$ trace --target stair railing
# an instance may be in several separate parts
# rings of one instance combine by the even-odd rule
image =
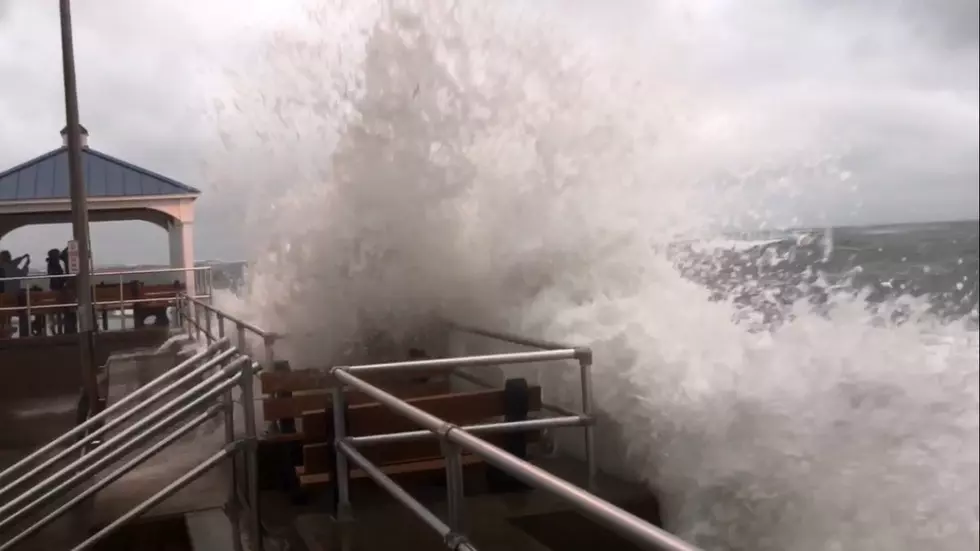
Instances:
[[[258,490],[257,429],[255,407],[254,376],[243,376],[241,382],[244,434],[244,477],[236,462],[232,462],[228,514],[234,526],[238,527],[241,516],[245,517],[251,541],[256,542],[253,551],[262,551],[262,537],[260,504]],[[281,338],[279,334],[264,330],[252,324],[214,307],[211,303],[184,294],[177,298],[175,322],[191,336],[210,344],[226,337],[226,324],[232,324],[235,329],[235,346],[244,354],[250,354],[250,336],[261,341],[263,346],[262,370],[273,371],[276,367],[275,344]],[[230,415],[234,398],[230,390],[224,397],[226,439],[232,442],[234,422]]]
[[[176,302],[177,317],[181,325],[200,334],[207,330],[206,347],[98,414],[88,419],[0,473],[0,498],[11,498],[0,502],[0,535],[31,515],[53,505],[73,490],[78,493],[9,539],[0,541],[0,551],[9,551],[103,489],[220,413],[225,417],[225,444],[219,451],[75,547],[71,551],[89,550],[124,525],[148,511],[218,465],[231,460],[227,511],[232,524],[233,542],[236,551],[243,550],[239,518],[243,511],[246,515],[246,527],[252,551],[262,551],[263,545],[259,512],[253,380],[262,367],[246,354],[248,331],[266,341],[266,356],[272,360],[271,345],[277,337],[256,327],[219,312],[197,298],[182,296]],[[245,431],[244,438],[237,438],[234,428],[233,391],[241,386]],[[225,320],[235,323],[239,343],[233,348],[225,334]],[[85,487],[96,476],[135,452],[126,462]],[[241,477],[233,459],[241,455],[247,473]],[[206,324],[193,323],[201,318],[196,312],[208,312]],[[212,334],[212,318],[217,322],[217,332]],[[72,461],[72,453],[87,452]],[[163,399],[175,392],[180,393],[172,399]]]

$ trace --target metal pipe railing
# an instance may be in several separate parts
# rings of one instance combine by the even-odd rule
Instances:
[[[111,473],[102,478],[92,485],[8,541],[0,545],[0,551],[7,551],[27,538],[33,535],[83,501],[92,496],[137,467],[198,427],[224,409],[224,406],[213,406],[205,412],[195,417],[187,423],[138,455]]]
[[[190,303],[195,307],[199,307],[212,314],[220,314],[222,318],[228,320],[238,327],[242,327],[246,329],[250,332],[264,339],[278,339],[282,336],[276,333],[264,330],[253,324],[231,315],[218,309],[204,301],[196,297],[191,297],[183,293],[179,298],[180,301]]]
[[[432,359],[352,366],[341,366],[333,368],[332,373],[339,370],[355,374],[375,373],[393,370],[454,369],[467,367],[494,366],[548,361],[577,360],[580,367],[580,379],[582,402],[582,415],[590,419],[589,423],[582,425],[584,434],[584,448],[588,473],[588,487],[595,488],[597,472],[594,437],[594,410],[592,394],[591,368],[593,355],[590,348],[580,347],[538,351]],[[462,373],[455,370],[456,375]]]
[[[135,415],[147,409],[157,401],[201,376],[237,353],[236,349],[230,348],[221,352],[206,362],[165,387],[157,393],[146,398],[130,409],[113,418],[93,431],[85,434],[74,443],[46,460],[30,471],[9,484],[0,491],[0,496],[21,485],[71,454],[80,450],[97,438],[117,427]],[[203,390],[204,382],[194,387]],[[176,398],[167,405],[175,404],[180,398]],[[209,381],[215,382],[217,376],[213,376]],[[168,406],[165,406],[153,414],[157,414]],[[230,369],[225,366],[224,370]]]
[[[0,482],[11,477],[23,468],[67,442],[82,435],[86,431],[108,419],[130,404],[154,391],[170,379],[182,373],[219,349],[228,344],[228,339],[223,339],[215,343],[162,374],[150,382],[124,397],[114,404],[17,462],[0,473]],[[0,496],[7,492],[8,487],[0,487]]]
[[[232,528],[233,551],[244,551],[240,530],[240,512],[237,469],[235,463],[236,459],[232,456],[230,467],[228,471],[228,495],[225,510]],[[235,435],[234,404],[233,388],[225,392],[222,396],[224,435],[226,445],[231,445],[236,439]],[[219,342],[226,339],[223,315],[220,312],[217,316],[217,329]],[[179,307],[174,309],[179,312]]]
[[[164,438],[149,447],[3,544],[0,551],[7,551],[181,438],[219,412],[224,411],[226,445],[222,450],[76,547],[78,551],[89,549],[123,525],[144,513],[228,457],[240,451],[245,454],[246,477],[239,477],[233,462],[229,484],[229,518],[233,524],[233,542],[236,551],[243,549],[237,511],[247,511],[247,529],[253,551],[262,551],[264,543],[259,514],[254,388],[254,376],[263,368],[244,354],[246,330],[257,333],[266,343],[265,367],[271,367],[275,360],[272,345],[277,336],[229,316],[225,313],[184,295],[178,298],[175,310],[178,326],[190,321],[186,305],[193,303],[209,316],[204,329],[210,344],[206,348],[127,396],[99,415],[90,419],[4,471],[0,475],[9,479],[74,438],[76,442],[0,490],[6,493],[80,448],[175,391],[179,394],[106,441],[0,507],[0,532],[41,508],[53,503],[61,496],[148,443],[155,436],[166,434]],[[232,389],[242,386],[242,404],[245,417],[245,439],[235,440]],[[240,343],[238,348],[231,348],[225,334],[225,319],[235,320]],[[185,390],[184,386],[203,376],[223,362],[229,362],[204,380]],[[211,314],[217,317],[217,337],[213,335]],[[188,417],[210,403],[210,408],[187,421]],[[238,489],[240,479],[244,484],[243,496]],[[97,426],[97,430],[87,434],[88,430]]]
[[[454,425],[424,411],[358,378],[342,368],[334,368],[333,373],[341,383],[349,385],[370,396],[388,408],[438,435],[444,440],[481,457],[489,463],[530,485],[546,490],[566,500],[582,511],[640,544],[649,547],[666,551],[700,551],[673,535],[656,527],[600,498],[500,449]],[[356,450],[342,438],[343,432],[339,432],[336,446],[339,454],[349,457],[363,467],[349,452]],[[348,473],[338,470],[338,479],[346,477]],[[365,464],[370,464],[366,459],[360,456]],[[335,407],[335,421],[337,416]]]
[[[398,370],[427,369],[452,369],[456,368],[553,361],[578,359],[582,354],[590,354],[587,349],[561,349],[555,350],[525,352],[446,358],[431,359],[375,364],[369,364],[353,366],[342,366],[335,368],[353,373],[362,374]]]
[[[27,310],[26,314],[30,315],[34,312],[41,310],[68,309],[78,307],[77,301],[69,303],[41,304],[34,305],[0,307],[0,312],[14,312]],[[173,300],[173,295],[168,296],[154,297],[150,297],[138,299],[127,299],[126,303],[131,305],[145,303],[166,301]],[[93,306],[113,306],[118,305],[118,301],[101,301],[93,300]],[[195,298],[209,298],[210,294],[196,294]]]
[[[258,490],[258,470],[256,421],[254,405],[254,374],[248,370],[242,370],[239,379],[245,404],[243,409],[245,430],[245,455],[244,459],[248,508],[247,512],[248,518],[249,539],[252,543],[251,547],[261,547],[261,529],[260,506]],[[242,330],[243,325],[239,325],[239,330]]]
[[[130,511],[72,549],[72,551],[85,551],[91,549],[99,542],[132,520],[137,518],[182,489],[235,453],[240,445],[239,441],[225,446],[202,463],[174,481]]]
[[[232,462],[229,496],[229,517],[236,526],[242,513],[247,519],[246,527],[253,551],[261,551],[263,547],[258,490],[258,470],[257,453],[258,441],[256,431],[254,373],[242,371],[239,383],[242,389],[242,398],[245,432],[243,447],[243,458],[244,476],[239,473],[236,461]],[[275,361],[274,345],[280,335],[267,331],[216,308],[208,303],[186,295],[179,295],[176,301],[177,317],[189,335],[195,335],[199,339],[202,333],[209,342],[215,338],[212,322],[213,317],[217,325],[218,338],[226,336],[225,321],[235,324],[236,346],[244,354],[249,354],[248,332],[262,339],[265,346],[265,356],[262,369],[273,370]],[[234,437],[233,433],[226,428],[226,440]],[[236,551],[242,547],[241,541],[235,540]],[[230,393],[222,400],[231,401]],[[240,482],[244,483],[244,489],[238,487]],[[205,316],[204,324],[200,319],[201,315]]]
[[[457,428],[473,434],[492,434],[522,432],[528,432],[551,428],[583,427],[592,421],[589,418],[581,415],[576,416],[556,417],[515,421],[464,425]],[[395,433],[378,434],[354,437],[346,437],[344,441],[356,447],[377,445],[427,439],[438,439],[438,435],[428,430],[417,430]]]
[[[168,300],[172,297],[125,298],[125,276],[137,275],[184,274],[186,287],[186,277],[194,277],[195,299],[210,299],[213,293],[211,266],[184,268],[164,268],[154,269],[98,272],[91,274],[93,278],[117,277],[118,298],[111,300],[96,301],[94,289],[99,287],[93,283],[93,307],[119,310],[122,329],[126,328],[126,307],[146,303],[160,302],[162,300]],[[21,281],[26,283],[28,288],[23,291],[25,295],[25,304],[14,306],[0,306],[0,315],[23,311],[28,319],[40,311],[70,309],[78,306],[77,302],[49,304],[32,304],[34,293],[45,291],[33,291],[29,289],[31,281],[75,278],[77,274],[45,275],[40,274],[15,277],[0,277],[0,283],[11,281]],[[200,286],[205,292],[197,291],[199,281],[204,284]]]
[[[338,449],[381,487],[386,490],[398,501],[410,510],[444,539],[448,548],[457,551],[478,551],[472,545],[413,497],[356,450],[346,442],[338,442]]]
[[[505,332],[493,331],[448,321],[442,323],[458,331],[518,345],[546,350],[574,349],[578,347],[546,340],[522,336]]]
[[[455,370],[451,372],[451,376],[457,378],[464,380],[482,388],[489,389],[495,389],[499,386],[460,370]],[[542,403],[541,410],[560,416],[578,416],[578,413],[566,408],[554,404]]]
[[[160,274],[172,273],[199,272],[209,272],[212,268],[209,266],[197,266],[185,268],[159,268],[132,270],[120,270],[96,271],[91,273],[92,278],[116,276]],[[17,277],[6,277],[0,278],[0,282],[13,281],[25,281],[75,278],[77,274],[67,274],[53,275],[40,274]]]
[[[591,376],[592,361],[593,361],[591,349],[562,344],[540,339],[531,338],[504,332],[489,330],[452,322],[444,322],[451,328],[459,331],[517,345],[548,350],[574,349],[580,352],[576,357],[580,367],[581,407],[583,414],[590,418],[594,418],[594,407]],[[586,426],[583,433],[585,454],[589,471],[588,486],[594,489],[597,472],[597,464],[595,457],[594,423]],[[566,409],[552,404],[543,404],[543,409],[563,415],[574,414]],[[454,375],[467,379],[477,384],[484,384],[481,380],[461,372],[455,372]]]
[[[153,436],[168,429],[198,408],[238,383],[237,372],[248,359],[243,357],[235,360],[218,373],[187,391],[152,413],[138,421],[101,445],[3,506],[0,506],[0,530],[33,510],[50,502],[101,469],[124,456]],[[31,499],[35,500],[14,514],[9,513]],[[48,494],[38,496],[48,489]]]
[[[539,468],[477,437],[457,429],[450,429],[446,435],[447,439],[459,445],[464,449],[481,457],[491,464],[528,484],[548,491],[555,495],[564,499],[582,511],[639,544],[667,551],[700,551],[695,547],[667,532],[656,527],[602,499]]]

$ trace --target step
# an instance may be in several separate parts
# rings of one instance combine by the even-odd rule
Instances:
[[[566,508],[523,515],[519,496],[489,498],[467,499],[465,532],[474,546],[481,551],[593,551],[601,549],[614,549],[618,551],[642,551],[641,547],[577,512]],[[438,535],[406,509],[393,504],[382,508],[363,508],[355,512],[355,520],[345,524],[336,522],[327,514],[308,514],[297,519],[296,528],[309,551],[336,551],[342,549],[353,551],[378,551],[394,549],[409,551],[434,551],[446,548]],[[656,503],[652,500],[620,504],[624,509],[651,521],[656,515]],[[440,518],[445,518],[444,504],[428,504]]]
[[[228,518],[223,509],[214,508],[185,514],[185,520],[193,551],[234,551],[232,528]]]
[[[183,515],[167,517],[159,517],[135,522],[121,528],[116,532],[94,546],[92,551],[195,551],[202,548],[192,547],[191,539]]]

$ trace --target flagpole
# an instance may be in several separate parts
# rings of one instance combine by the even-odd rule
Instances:
[[[70,6],[69,0],[60,0],[60,19],[66,116],[66,136],[67,140],[73,239],[77,242],[79,260],[78,271],[75,277],[75,290],[78,307],[77,318],[81,373],[89,416],[98,413],[101,403],[98,390],[94,343],[94,313],[92,307],[92,299],[89,228],[86,191],[81,156],[82,150],[72,36]]]

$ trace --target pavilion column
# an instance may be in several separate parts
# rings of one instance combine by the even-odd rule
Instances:
[[[18,227],[13,225],[12,221],[4,220],[3,217],[0,217],[0,249],[4,248],[2,245],[3,241],[7,234],[8,234]],[[13,251],[10,252],[16,256],[19,256]]]
[[[193,223],[188,221],[175,221],[170,222],[168,230],[169,238],[170,264],[171,268],[181,268],[185,269],[183,280],[188,295],[196,296],[195,273],[192,269],[194,265],[194,252]]]

